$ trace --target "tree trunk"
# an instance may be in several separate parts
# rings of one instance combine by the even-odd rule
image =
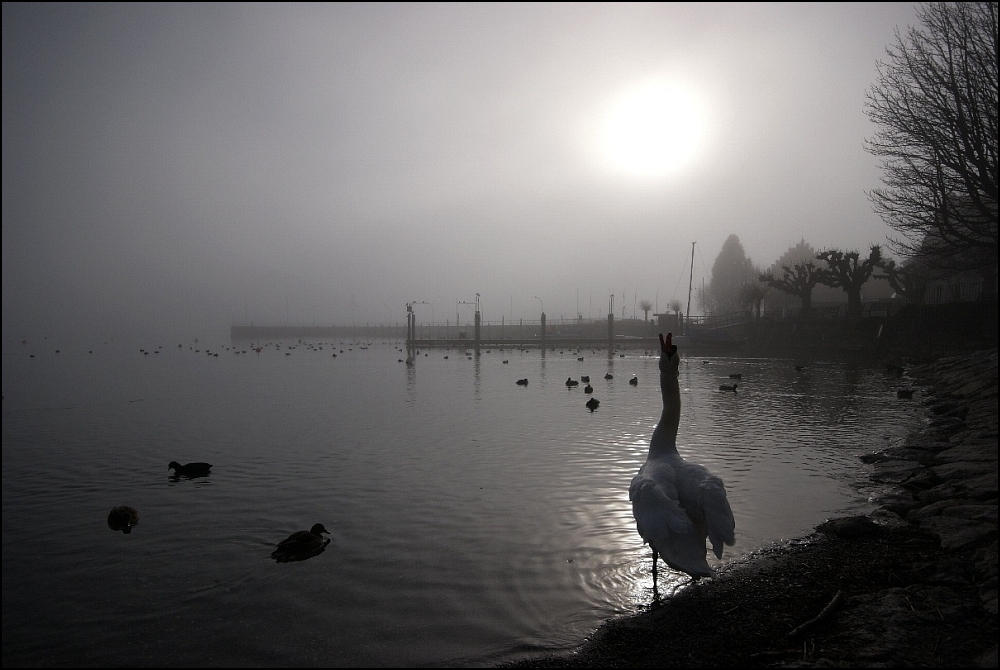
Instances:
[[[811,315],[811,287],[809,289],[800,293],[801,303],[801,316],[808,319]]]

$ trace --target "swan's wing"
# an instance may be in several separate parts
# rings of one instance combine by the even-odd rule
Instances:
[[[710,476],[701,484],[699,493],[700,505],[704,515],[708,536],[712,544],[713,550],[716,556],[721,559],[725,545],[733,545],[735,541],[735,523],[732,511],[727,498],[725,488],[721,479],[715,476]]]
[[[671,467],[661,464],[651,469],[656,476],[652,478],[642,471],[634,478],[630,487],[630,496],[639,533],[670,567],[696,577],[709,577],[715,574],[705,559],[705,533],[691,518],[677,497],[677,489],[672,480],[666,477],[663,468],[668,472],[674,472]]]
[[[638,531],[645,541],[649,542],[654,538],[668,538],[672,535],[692,532],[692,523],[686,511],[680,506],[675,488],[669,480],[662,477],[658,479],[653,477],[644,467],[633,479],[629,491],[629,497],[632,502],[634,519],[636,519]]]

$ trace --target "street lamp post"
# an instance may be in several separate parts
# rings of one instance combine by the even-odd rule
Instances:
[[[540,332],[542,343],[542,351],[544,352],[545,348],[546,332],[546,317],[544,309],[544,305],[541,299],[537,296],[534,297],[539,301],[541,307],[540,324]]]

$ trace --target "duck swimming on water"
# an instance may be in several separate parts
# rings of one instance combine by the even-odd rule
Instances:
[[[212,465],[208,463],[200,462],[189,463],[182,465],[175,461],[171,461],[168,465],[168,469],[174,470],[175,476],[194,477],[200,477],[207,476],[210,472]]]
[[[113,530],[129,534],[134,526],[138,523],[139,515],[136,509],[130,506],[124,505],[115,507],[111,510],[108,516],[108,526]]]
[[[320,522],[312,526],[310,530],[295,532],[277,545],[271,555],[277,562],[286,562],[306,559],[321,553],[330,542],[329,538],[323,538],[322,535],[331,533]]]

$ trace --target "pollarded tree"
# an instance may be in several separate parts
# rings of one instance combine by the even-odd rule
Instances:
[[[801,301],[801,315],[807,318],[811,315],[812,303],[812,294],[814,287],[825,282],[827,271],[810,261],[797,263],[791,266],[782,266],[782,273],[780,277],[775,275],[773,269],[760,274],[759,281],[771,287],[798,297]]]
[[[757,280],[744,284],[741,293],[741,298],[743,303],[752,317],[757,318],[762,317],[764,301],[768,294],[770,289],[768,284],[759,279],[761,273],[757,273]]]
[[[880,245],[872,245],[868,258],[862,259],[859,251],[852,251],[846,252],[835,249],[823,251],[817,254],[817,259],[825,261],[827,265],[821,282],[829,286],[842,288],[846,293],[848,300],[848,315],[854,317],[860,316],[862,310],[861,295],[862,288],[882,261],[882,254]]]
[[[653,309],[653,305],[648,299],[644,299],[639,302],[639,308],[644,314],[644,321],[648,321],[648,313]]]
[[[928,269],[918,258],[911,258],[898,265],[894,259],[883,259],[877,267],[885,273],[873,277],[886,279],[895,292],[912,304],[923,304],[930,276]]]
[[[808,243],[803,238],[796,244],[788,248],[767,270],[776,278],[784,278],[785,266],[791,269],[800,264],[816,263],[816,256],[819,250]],[[846,301],[846,296],[838,289],[820,283],[813,286],[810,295],[811,304],[824,303],[838,303]],[[780,290],[776,293],[771,292],[765,300],[767,309],[774,310],[788,305],[789,301],[784,297],[789,295],[799,297],[798,293]]]
[[[868,194],[878,214],[903,238],[891,241],[901,255],[912,258],[920,254],[931,269],[978,270],[984,275],[984,290],[994,292],[998,242],[998,6],[996,2],[935,2],[920,5],[919,15],[923,27],[910,27],[904,35],[897,32],[894,46],[887,49],[888,62],[879,64],[879,82],[866,95],[866,113],[880,128],[867,144],[867,151],[882,158],[883,187]]]

